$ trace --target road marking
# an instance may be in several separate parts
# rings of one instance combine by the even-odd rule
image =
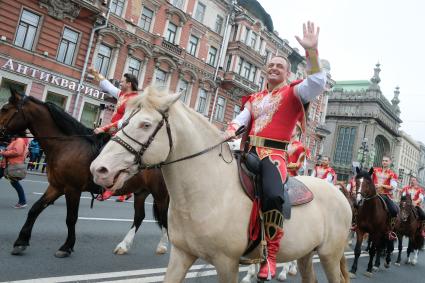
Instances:
[[[79,198],[83,199],[87,199],[91,200],[93,198],[91,197],[82,196]],[[37,192],[33,192],[32,194],[37,195],[43,195],[44,193]],[[134,201],[130,200],[128,200],[124,202],[128,203],[134,203]],[[109,201],[116,202],[115,199],[109,198],[111,199],[106,200]],[[151,202],[146,202],[145,200],[145,204],[153,205],[153,203]]]
[[[117,283],[127,283],[136,282],[140,283],[163,282],[164,278],[164,273],[166,272],[166,268],[154,268],[152,269],[146,269],[127,271],[104,273],[100,273],[80,275],[76,275],[57,277],[52,277],[32,279],[16,281],[8,281],[6,282],[19,283],[51,283],[70,282],[94,280],[102,280],[102,283],[112,282]],[[212,265],[206,264],[204,265],[196,265],[192,266],[186,276],[186,278],[208,277],[217,275],[216,271]],[[354,258],[353,252],[345,252],[346,259],[350,259]],[[239,272],[246,272],[249,266],[239,267]],[[315,255],[313,259],[313,263],[317,263],[321,261]],[[365,257],[369,255],[361,253],[360,257]],[[283,267],[282,262],[276,266],[279,267]],[[406,251],[408,247],[404,247],[402,251]],[[148,277],[138,277],[140,276],[150,276]],[[110,281],[105,281],[105,279],[110,279]],[[399,252],[395,250],[393,253]],[[116,280],[112,279],[116,278]],[[133,277],[135,278],[128,278]]]
[[[79,220],[86,220],[103,221],[107,221],[124,222],[131,222],[135,221],[133,219],[129,219],[113,218],[107,218],[89,217],[78,217]],[[156,220],[152,220],[146,219],[142,221],[144,222],[153,223],[157,223],[157,221]]]
[[[42,181],[32,180],[24,179],[20,181],[24,182],[28,182],[39,183],[48,184],[48,182],[46,181]]]

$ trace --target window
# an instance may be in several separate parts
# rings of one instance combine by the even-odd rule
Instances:
[[[20,20],[14,44],[20,47],[24,48],[28,50],[32,50],[38,27],[40,20],[40,16],[26,10],[23,10]]]
[[[217,50],[216,48],[211,46],[209,49],[207,61],[207,64],[214,66],[215,66],[216,60]]]
[[[232,55],[229,55],[228,58],[226,66],[226,69],[225,69],[227,73],[229,71],[231,67]]]
[[[219,34],[221,34],[223,25],[223,18],[219,15],[218,14],[216,19],[214,31],[218,33]]]
[[[184,6],[184,0],[172,0],[172,4],[176,7],[183,10]]]
[[[198,112],[204,114],[208,114],[206,113],[207,109],[207,105],[208,95],[206,91],[207,90],[201,89],[200,88],[198,100],[198,104],[196,110]]]
[[[250,29],[248,28],[246,28],[245,35],[244,43],[248,45],[249,45],[250,31]]]
[[[150,30],[151,25],[154,13],[153,11],[145,7],[144,6],[142,13],[139,25],[143,30],[149,32]]]
[[[217,101],[214,115],[214,119],[217,121],[222,122],[224,121],[225,107],[225,100],[223,97],[219,96],[218,97]]]
[[[170,22],[169,22],[165,38],[167,41],[173,44],[175,44],[175,40],[177,31],[177,26],[174,24]]]
[[[257,38],[257,34],[253,33],[251,35],[251,39],[250,46],[254,49],[256,48]]]
[[[204,17],[205,13],[206,7],[203,3],[199,2],[198,3],[195,14],[195,19],[200,22],[203,22]]]
[[[262,76],[260,76],[259,83],[258,85],[261,91],[264,87],[264,82],[265,78]]]
[[[160,69],[157,69],[156,71],[156,75],[155,80],[156,84],[157,84],[161,86],[165,86],[167,82],[167,73],[164,71]]]
[[[96,60],[95,64],[95,68],[104,76],[107,77],[107,75],[111,58],[112,50],[111,48],[103,44],[100,44],[99,51]]]
[[[232,119],[236,118],[239,114],[241,111],[241,107],[238,105],[234,105],[233,113],[233,117]]]
[[[62,108],[63,109],[65,109],[66,105],[67,98],[66,96],[51,92],[48,92],[45,100],[46,102],[50,102]]]
[[[133,75],[137,78],[138,78],[141,70],[141,61],[132,57],[130,57],[129,60],[128,69],[128,73],[134,74]]]
[[[270,58],[271,52],[270,50],[266,50],[265,52],[266,62],[268,62]]]
[[[85,101],[81,117],[80,122],[84,125],[89,128],[93,128],[97,126],[98,125],[96,125],[99,112],[99,106],[86,102]]]
[[[344,165],[349,165],[351,164],[353,148],[354,140],[355,140],[356,128],[354,127],[341,127],[339,130],[338,135],[335,152],[334,159],[334,163]]]
[[[190,38],[188,50],[189,54],[193,55],[191,56],[196,56],[196,53],[199,40],[196,36],[191,35]]]
[[[124,0],[112,0],[111,7],[111,12],[119,16],[121,16],[123,11],[124,5]]]
[[[179,83],[178,88],[178,92],[181,93],[180,100],[184,103],[186,103],[188,95],[188,90],[189,84],[188,82],[184,80],[180,80]]]
[[[0,91],[0,105],[7,103],[11,94],[10,91],[10,87],[12,86],[16,88],[17,88],[17,90],[23,92],[21,93],[25,93],[25,91],[26,85],[10,80],[6,79],[7,78],[2,78],[1,82]]]
[[[243,77],[253,82],[255,81],[255,76],[258,68],[256,67],[252,64],[246,61],[245,60],[245,59],[241,57],[239,63],[237,73]]]
[[[68,28],[64,28],[62,39],[60,43],[57,58],[58,61],[64,63],[68,65],[72,65],[77,43],[79,38],[79,33],[76,32]]]

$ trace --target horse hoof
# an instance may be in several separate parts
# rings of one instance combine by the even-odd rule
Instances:
[[[356,274],[355,274],[351,272],[349,272],[349,275],[350,279],[356,279],[357,278]]]
[[[65,258],[70,256],[71,254],[70,252],[58,250],[55,254],[54,256],[57,258]]]
[[[156,254],[160,255],[168,253],[167,252],[167,247],[165,246],[158,246],[156,250]]]
[[[277,279],[277,281],[281,282],[285,282],[287,278],[286,274],[283,272],[280,274],[279,275]]]
[[[24,251],[26,250],[26,246],[15,246],[12,251],[11,254],[14,255],[22,255],[23,251]]]
[[[397,262],[393,265],[398,266],[400,266],[400,264],[401,263]]]
[[[117,255],[122,255],[127,254],[127,250],[124,249],[120,247],[118,247],[114,249],[113,253]]]
[[[390,263],[384,263],[384,267],[386,268],[390,268]]]
[[[379,271],[379,267],[374,266],[372,269],[372,272],[376,272]]]
[[[412,259],[411,265],[415,266],[417,263],[417,261],[413,260]]]
[[[372,278],[373,277],[373,273],[371,272],[366,272],[363,274],[367,277]]]

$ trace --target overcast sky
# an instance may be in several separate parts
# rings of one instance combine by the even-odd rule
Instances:
[[[421,0],[315,0],[299,0],[295,1],[281,0],[258,0],[271,16],[274,24],[274,29],[279,32],[280,37],[288,39],[291,46],[303,49],[294,38],[296,34],[302,37],[302,23],[308,20],[312,20],[320,26],[319,53],[321,57],[328,60],[331,65],[331,75],[334,80],[369,80],[373,75],[373,69],[378,61],[381,65],[380,82],[381,91],[390,101],[393,97],[395,87],[400,86],[400,102],[402,124],[401,129],[416,139],[425,143],[425,86],[423,73],[425,69],[425,1]]]

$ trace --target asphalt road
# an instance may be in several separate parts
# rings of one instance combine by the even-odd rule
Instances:
[[[95,202],[94,210],[90,209],[90,194],[84,194],[81,200],[79,218],[76,229],[77,239],[74,252],[69,258],[58,259],[53,256],[56,250],[62,245],[66,238],[66,226],[65,222],[66,212],[65,201],[63,197],[56,201],[54,205],[46,209],[40,216],[35,225],[29,247],[23,256],[11,256],[10,252],[21,227],[25,220],[29,207],[25,209],[15,209],[11,207],[17,202],[17,196],[10,184],[3,179],[0,183],[0,282],[16,281],[30,282],[162,282],[168,260],[168,255],[159,256],[155,254],[156,247],[161,235],[160,228],[153,222],[151,199],[148,199],[146,220],[136,236],[134,245],[129,254],[121,256],[114,255],[112,251],[128,231],[132,223],[133,211],[132,202],[118,203],[113,201]],[[352,282],[425,283],[425,252],[419,252],[419,261],[416,266],[404,265],[400,267],[393,266],[389,269],[377,272],[372,279],[365,277],[362,273],[366,270],[367,257],[362,257],[359,262],[358,278]],[[29,206],[33,204],[43,193],[47,184],[44,176],[29,175],[22,183],[26,192]],[[215,269],[199,260],[190,271],[185,282],[217,282]],[[317,259],[315,259],[315,267],[319,282],[327,282]],[[347,250],[348,265],[351,266],[352,251]],[[298,276],[288,278],[288,282],[301,282]],[[241,272],[240,280],[246,273]],[[246,270],[246,267],[241,267],[241,271]]]

